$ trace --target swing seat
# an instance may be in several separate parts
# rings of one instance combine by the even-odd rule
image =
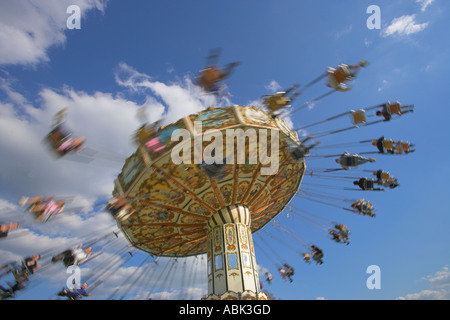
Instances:
[[[79,137],[73,140],[69,138],[62,142],[55,151],[57,155],[61,156],[62,157],[69,153],[73,151],[78,152],[85,148],[83,146],[85,139],[84,137]]]
[[[390,114],[395,114],[400,115],[402,114],[401,110],[401,106],[399,102],[395,102],[397,103],[389,104],[389,108],[388,110]]]
[[[348,156],[348,158],[347,156],[343,162],[343,165],[347,167],[354,167],[356,166],[356,162],[354,158],[350,156]]]
[[[334,71],[333,75],[337,83],[342,83],[350,79],[351,79],[351,74],[347,65],[341,65]]]
[[[361,207],[361,211],[363,212],[367,212],[372,210],[373,209],[373,205],[369,202],[363,202]]]
[[[355,126],[359,125],[360,124],[366,124],[367,122],[365,114],[365,110],[361,109],[357,111],[351,110],[352,117],[352,121]]]
[[[401,154],[403,153],[404,149],[403,145],[399,142],[398,141],[393,149],[394,153],[397,154]]]
[[[408,152],[410,152],[410,144],[408,143],[401,142],[401,146],[403,151]]]
[[[68,108],[65,108],[56,113],[54,117],[53,126],[56,127],[63,123],[67,113],[68,113]]]
[[[54,130],[53,130],[48,134],[46,138],[51,147],[56,150],[64,141],[70,137],[70,134],[64,132],[58,128]]]
[[[214,68],[210,67],[201,71],[201,75],[198,79],[198,83],[202,86],[208,90],[211,90],[214,86],[216,82],[220,81],[223,75],[221,72]]]
[[[136,132],[135,137],[136,141],[143,145],[148,141],[149,141],[151,137],[155,135],[156,132],[157,131],[152,128],[148,126],[143,126]]]
[[[323,257],[324,256],[323,253],[318,253],[314,255],[313,256],[313,260],[316,261],[320,261]]]
[[[59,216],[57,215],[61,214],[65,207],[65,205],[60,205],[58,209],[53,212],[50,212],[47,214],[42,222],[42,223],[46,223],[50,221],[55,216]]]
[[[389,173],[385,172],[382,172],[381,176],[381,180],[383,181],[387,181],[390,177]]]
[[[392,150],[394,146],[394,144],[393,140],[384,140],[384,145],[383,145],[386,150]]]
[[[222,77],[222,73],[220,72],[215,68],[210,67],[205,69],[204,69],[202,73],[202,77],[207,81],[211,81],[213,82],[218,80]]]
[[[41,216],[44,211],[44,210],[36,212],[33,211],[31,212],[33,215],[35,219],[37,219]]]
[[[85,141],[85,137],[79,137],[75,139],[74,139],[72,143],[72,149],[70,150],[76,150],[80,151],[81,150],[83,145]]]
[[[275,96],[271,96],[266,99],[266,103],[268,107],[271,111],[277,111],[285,107],[289,104],[290,100],[290,99],[283,96],[277,95],[273,95]]]
[[[367,190],[372,190],[374,187],[374,181],[372,180],[365,180],[363,186],[364,184],[364,189]]]

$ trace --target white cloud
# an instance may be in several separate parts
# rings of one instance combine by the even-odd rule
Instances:
[[[450,272],[448,266],[445,266],[442,270],[437,272],[433,275],[428,275],[422,279],[428,281],[430,288],[421,291],[417,293],[408,294],[403,297],[398,297],[397,300],[450,300]]]
[[[422,12],[426,11],[427,7],[433,3],[435,1],[433,0],[417,0],[415,1],[421,5],[421,10]]]
[[[195,85],[190,78],[186,77],[176,82],[168,84],[162,83],[158,81],[154,81],[147,75],[139,72],[125,63],[121,63],[115,75],[116,82],[120,85],[136,92],[162,100],[162,102],[159,107],[165,108],[158,113],[156,118],[151,119],[152,122],[164,117],[163,124],[174,122],[185,116],[197,113],[211,106],[218,107],[233,104],[227,99],[218,99],[213,95],[204,93],[201,88]]]
[[[335,40],[339,40],[341,38],[346,34],[350,33],[352,30],[353,28],[351,24],[350,26],[349,26],[342,30],[335,33],[334,38],[335,36]]]
[[[100,197],[109,198],[113,189],[113,181],[121,169],[126,157],[136,150],[132,137],[139,124],[136,114],[139,108],[146,107],[151,121],[163,117],[167,121],[174,121],[185,115],[203,110],[210,105],[221,105],[214,96],[203,94],[187,77],[175,83],[165,84],[152,80],[150,76],[139,72],[123,63],[115,77],[117,81],[125,90],[115,94],[103,92],[86,93],[67,86],[58,89],[44,88],[39,91],[37,101],[31,101],[15,88],[20,85],[6,73],[0,80],[0,149],[3,155],[0,159],[0,189],[2,193],[0,200],[0,221],[19,221],[19,229],[11,231],[10,235],[0,242],[0,265],[40,252],[63,250],[74,247],[82,242],[117,229],[115,222],[101,204],[94,210],[94,202]],[[70,162],[71,157],[56,160],[41,142],[50,129],[54,114],[65,106],[69,107],[66,124],[75,136],[86,136],[86,147],[98,151],[91,163]],[[38,224],[30,214],[16,204],[21,195],[32,196],[43,195],[70,198],[63,213],[57,218],[45,224]],[[155,290],[153,298],[181,298],[184,293],[197,300],[206,293],[204,278],[206,267],[204,260],[198,259],[192,278],[197,280],[192,283],[185,282],[185,287],[166,293],[164,288]],[[92,299],[105,299],[123,283],[132,270],[137,274],[143,269],[122,267],[97,288]],[[58,290],[63,287],[68,276],[62,266],[42,270],[38,275],[44,283],[53,285]],[[83,267],[83,279],[99,273],[98,263],[118,256],[117,246],[113,246],[97,260],[93,260],[87,267]],[[138,104],[126,98],[131,93],[145,95],[144,104]],[[172,283],[182,283],[181,273],[177,273]],[[156,278],[148,281],[148,285],[155,285]],[[121,237],[122,244],[129,244]],[[191,264],[195,257],[189,257]],[[141,288],[143,293],[149,288]],[[146,254],[139,252],[141,257]]]
[[[261,99],[256,99],[254,100],[248,101],[246,104],[246,106],[255,106],[259,108],[264,108],[263,100]]]
[[[396,35],[403,36],[407,36],[424,30],[428,26],[428,22],[420,24],[415,21],[417,15],[405,15],[400,17],[393,19],[390,25],[382,31],[382,36],[386,37]]]
[[[39,94],[42,104],[35,107],[11,87],[7,87],[8,96],[14,95],[14,98],[0,103],[0,147],[4,156],[0,160],[2,171],[0,175],[0,185],[4,195],[19,197],[23,195],[32,196],[36,193],[50,195],[56,192],[66,195],[99,195],[110,194],[113,188],[113,181],[124,161],[135,149],[131,138],[138,125],[136,117],[137,104],[107,93],[97,92],[92,95],[69,88],[65,88],[58,92],[44,87]],[[51,154],[43,141],[50,128],[54,114],[68,105],[67,127],[77,136],[86,136],[86,147],[97,152],[91,164],[76,162],[76,155],[57,160]]]
[[[265,89],[271,92],[275,92],[281,89],[281,85],[277,82],[278,81],[272,80],[269,84],[265,86]]]
[[[85,17],[87,12],[94,9],[104,12],[107,0],[31,0],[27,1],[0,1],[0,64],[29,64],[33,65],[37,63],[50,61],[46,51],[53,46],[60,46],[64,44],[66,40],[65,30],[67,29],[66,22],[69,15],[65,12],[70,5],[78,5],[81,11],[82,17]]]
[[[433,275],[428,276],[424,278],[425,280],[429,281],[431,287],[434,288],[450,288],[450,274],[449,267],[445,266],[442,270],[437,272]]]
[[[378,88],[378,92],[381,92],[387,85],[388,87],[389,82],[387,80],[383,80],[382,83]]]
[[[3,97],[0,103],[0,148],[2,152],[0,159],[0,188],[2,192],[0,203],[0,220],[8,222],[19,221],[19,229],[11,231],[7,238],[0,241],[0,265],[37,253],[62,250],[74,247],[82,242],[117,229],[116,223],[102,206],[94,208],[94,202],[101,196],[109,198],[114,187],[113,182],[122,167],[126,156],[130,155],[136,148],[130,139],[138,125],[136,112],[140,105],[109,93],[98,92],[90,94],[67,87],[57,90],[45,88],[40,91],[38,103],[30,101],[14,88],[16,82],[9,78],[0,78],[0,91]],[[71,157],[56,160],[42,143],[43,139],[50,129],[53,115],[65,106],[70,106],[66,124],[77,136],[82,135],[86,137],[86,146],[94,150],[101,150],[89,164],[67,160]],[[66,209],[59,217],[45,224],[37,223],[30,214],[17,206],[16,201],[21,195],[30,196],[42,195],[47,196],[55,195],[66,199]],[[44,272],[38,275],[55,283],[60,287],[64,286],[67,273],[62,269],[57,274]],[[109,155],[109,160],[99,158],[98,155]]]
[[[175,71],[175,69],[172,65],[168,65],[167,70],[168,73],[171,74]]]
[[[424,290],[418,293],[410,294],[408,294],[404,297],[400,297],[396,299],[400,300],[449,300],[450,298],[450,294],[448,290],[447,290],[441,289],[443,290]]]

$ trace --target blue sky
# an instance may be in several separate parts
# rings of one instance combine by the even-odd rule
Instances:
[[[98,196],[109,196],[123,160],[135,150],[130,138],[139,123],[134,114],[139,107],[147,106],[149,119],[171,122],[212,105],[222,106],[258,104],[262,96],[298,83],[305,84],[323,73],[327,67],[367,59],[371,64],[360,72],[351,92],[334,94],[291,116],[289,120],[296,128],[348,111],[397,100],[404,104],[415,104],[415,111],[397,120],[321,138],[321,145],[350,142],[386,137],[414,142],[418,151],[407,156],[376,156],[376,162],[358,168],[364,170],[384,169],[399,179],[401,185],[398,189],[368,193],[322,188],[323,192],[331,193],[343,199],[365,197],[378,209],[376,219],[358,216],[342,210],[295,197],[292,204],[326,219],[346,224],[352,232],[349,247],[334,243],[307,223],[305,227],[290,224],[283,213],[277,219],[278,223],[294,228],[299,237],[324,249],[324,265],[305,265],[298,254],[266,235],[271,244],[296,270],[293,283],[284,283],[277,274],[274,262],[257,249],[257,263],[275,275],[274,283],[263,286],[280,299],[450,299],[448,212],[446,202],[449,192],[447,181],[450,177],[447,142],[449,135],[448,85],[450,42],[447,33],[450,26],[448,2],[444,0],[372,1],[305,1],[178,1],[124,1],[112,0],[22,1],[0,2],[0,209],[2,222],[17,216],[21,219],[20,237],[0,241],[0,264],[52,248],[57,244],[61,248],[77,245],[98,228],[114,230],[114,223],[102,208],[91,208]],[[109,160],[97,158],[89,164],[52,158],[40,142],[51,124],[52,115],[65,106],[70,106],[68,124],[75,134],[86,136],[92,148],[102,150]],[[77,196],[70,207],[84,207],[83,211],[45,225],[37,225],[15,204],[21,195],[41,195]],[[218,99],[200,94],[193,82],[198,71],[204,67],[209,49],[222,47],[219,65],[238,60],[242,62],[226,82],[230,98]],[[47,299],[64,285],[67,275],[63,268],[53,267],[51,276],[43,272],[33,286],[19,295],[18,299]],[[106,299],[131,273],[140,274],[139,262],[147,256],[138,253],[95,291],[92,299]],[[198,299],[206,289],[206,266],[195,264],[198,276],[184,292],[190,291]],[[67,30],[67,6],[77,4],[82,12],[81,29]],[[381,290],[368,290],[366,268],[377,264],[381,270]],[[294,108],[326,92],[327,88],[323,80],[295,100]],[[175,284],[187,284],[180,271],[158,298],[177,299],[180,293]],[[380,6],[381,30],[369,30],[366,25],[369,5]],[[312,129],[307,133],[343,128],[351,124],[346,117]],[[354,148],[316,150],[313,154],[372,151],[369,145]],[[332,158],[306,160],[310,169],[336,166]],[[305,176],[305,193],[309,183],[343,186],[347,183]],[[277,229],[269,225],[253,237],[261,245],[258,234],[277,234]],[[99,262],[94,260],[82,271],[90,275]],[[129,296],[145,297],[146,288],[139,288]],[[119,243],[104,254],[113,256],[125,241]],[[345,175],[362,175],[355,171]],[[194,265],[193,257],[187,263]]]

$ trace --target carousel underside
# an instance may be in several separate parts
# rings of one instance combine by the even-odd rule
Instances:
[[[288,146],[299,143],[296,133],[290,130],[282,120],[271,118],[269,114],[255,107],[244,107],[235,106],[224,108],[210,108],[200,113],[183,118],[177,122],[161,128],[153,138],[157,138],[158,148],[139,147],[137,151],[127,159],[122,171],[116,180],[114,194],[123,194],[129,199],[134,199],[132,206],[135,211],[126,221],[117,223],[133,246],[150,254],[160,256],[183,257],[207,252],[207,224],[211,216],[221,209],[234,204],[239,204],[249,207],[251,214],[251,231],[256,232],[269,222],[284,209],[298,189],[302,180],[305,169],[305,163],[291,156]],[[227,161],[213,176],[206,166],[196,163],[174,164],[172,150],[180,141],[172,141],[171,137],[177,129],[184,129],[193,134],[202,133],[205,139],[210,129],[219,130],[223,135],[224,157],[229,155],[230,150],[226,148],[227,130],[241,129],[245,132],[267,132],[270,139],[274,136],[279,136],[278,168],[272,175],[262,174],[262,169],[271,165],[248,160],[256,153],[260,154],[261,145],[255,140],[249,139],[244,144],[246,160],[243,164],[237,155],[239,147],[235,145],[233,162]],[[267,154],[271,155],[272,144],[267,142]],[[207,148],[211,141],[202,141],[203,149]],[[201,133],[195,124],[201,122]]]

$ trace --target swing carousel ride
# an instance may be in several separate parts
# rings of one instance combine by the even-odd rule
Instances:
[[[159,123],[144,123],[135,134],[136,151],[126,159],[121,171],[114,182],[114,191],[106,203],[100,203],[114,218],[118,230],[86,237],[83,248],[67,249],[62,254],[52,258],[52,264],[61,259],[66,266],[88,263],[123,235],[129,244],[117,250],[116,269],[110,267],[113,261],[106,261],[111,274],[139,252],[144,252],[146,258],[139,264],[143,271],[128,280],[108,297],[113,300],[121,291],[123,299],[138,284],[152,283],[152,278],[165,279],[164,284],[169,290],[174,283],[167,278],[175,274],[180,260],[189,257],[206,257],[208,293],[202,297],[209,300],[241,299],[265,300],[269,297],[262,289],[261,277],[270,284],[274,277],[268,270],[262,274],[256,260],[255,252],[265,253],[272,262],[276,254],[267,253],[271,249],[265,225],[281,230],[283,237],[280,241],[287,244],[297,241],[305,246],[300,258],[307,263],[323,264],[324,251],[306,240],[290,225],[281,224],[276,217],[283,215],[318,225],[334,241],[348,245],[350,232],[345,225],[331,221],[293,205],[291,201],[295,196],[373,218],[375,210],[372,203],[364,199],[346,199],[324,191],[326,186],[311,184],[302,180],[313,177],[351,182],[344,190],[379,191],[399,186],[398,180],[383,170],[362,170],[370,173],[370,177],[352,177],[339,175],[376,160],[364,155],[404,155],[414,151],[414,146],[408,142],[376,137],[356,142],[324,145],[318,139],[342,132],[392,120],[413,111],[413,107],[389,102],[362,109],[352,110],[297,128],[291,128],[283,119],[336,92],[349,91],[358,72],[368,65],[367,60],[355,65],[341,65],[336,68],[328,68],[326,72],[304,86],[294,85],[287,90],[264,96],[260,106],[244,106],[212,107],[164,126]],[[55,116],[53,127],[46,140],[52,151],[60,158],[70,157],[75,154],[88,158],[94,155],[83,137],[74,138],[64,127],[67,108]],[[218,53],[212,51],[207,68],[200,71],[197,83],[206,93],[222,97],[225,90],[223,82],[239,63],[232,63],[222,69],[215,63]],[[47,223],[64,213],[65,200],[54,197],[21,198],[19,202],[40,223]],[[23,289],[36,271],[36,260],[25,259],[17,264],[10,264],[1,268],[14,275],[15,285],[2,286],[2,299],[13,299],[18,291]],[[95,289],[103,283],[108,274],[99,267],[99,275],[92,275],[88,288],[65,288],[57,296],[74,300],[91,295]],[[310,87],[325,79],[329,91],[297,108],[292,107],[293,101]],[[356,147],[366,145],[373,149],[366,152],[323,155],[310,152],[328,148]],[[308,158],[334,159],[337,167],[307,169],[306,163]],[[283,280],[293,282],[294,269],[291,265],[277,261],[274,265]],[[324,124],[327,130],[317,132],[304,138],[299,138],[300,131]],[[333,129],[333,123],[346,117],[352,121],[350,126]],[[182,275],[177,281],[188,281],[186,261],[183,266]],[[42,261],[51,254],[44,252],[37,257]],[[164,258],[167,262],[166,267],[159,266],[158,261]],[[8,234],[7,225],[1,226],[4,237]],[[98,254],[91,255],[92,246],[97,246]],[[161,274],[155,276],[158,265]],[[157,289],[141,288],[149,292]],[[145,299],[152,299],[150,292]],[[369,121],[372,116],[378,120]]]

